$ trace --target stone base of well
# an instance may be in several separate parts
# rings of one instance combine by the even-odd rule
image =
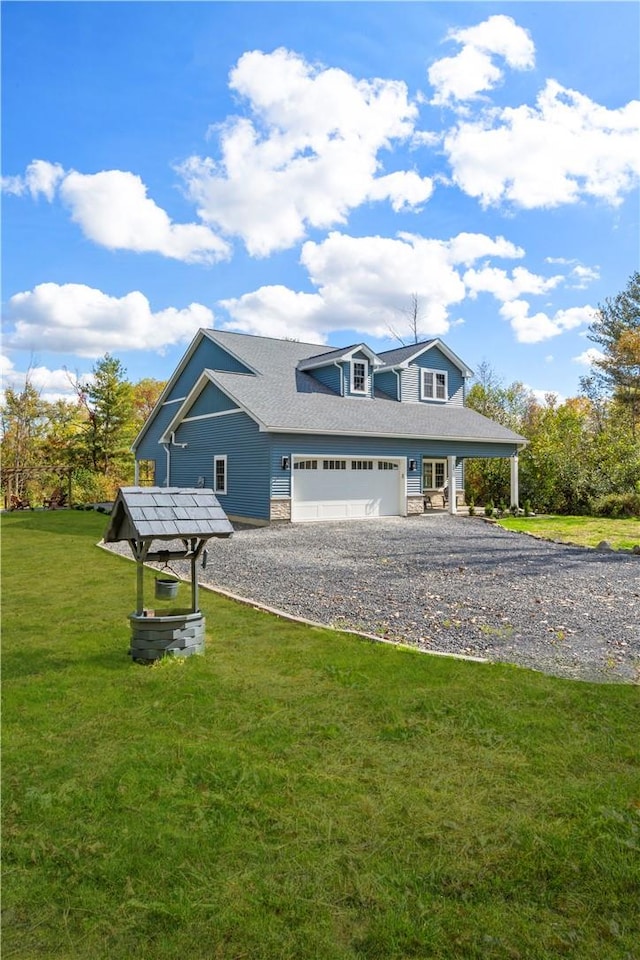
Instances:
[[[146,614],[131,614],[129,618],[132,632],[131,636],[130,655],[135,662],[151,662],[166,656],[186,657],[191,655],[204,653],[205,639],[205,619],[202,613],[177,613],[163,614],[158,616]]]

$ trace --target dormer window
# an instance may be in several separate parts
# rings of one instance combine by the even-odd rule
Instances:
[[[421,399],[442,402],[446,402],[448,394],[447,372],[426,369],[422,369],[421,374]]]
[[[365,360],[351,360],[351,393],[367,394],[368,367],[368,362]]]

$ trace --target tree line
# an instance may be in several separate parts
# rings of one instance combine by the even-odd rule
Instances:
[[[599,347],[599,356],[593,360],[591,373],[580,381],[581,395],[560,403],[550,394],[542,404],[518,381],[505,386],[488,363],[481,364],[476,380],[468,394],[467,405],[517,432],[529,441],[519,456],[520,504],[527,502],[537,512],[573,514],[640,515],[640,273],[634,272],[624,291],[600,306],[589,329],[588,338]],[[509,506],[509,466],[506,460],[473,460],[466,462],[465,487],[467,502]]]
[[[91,378],[86,383],[70,377],[75,393],[73,400],[44,401],[28,375],[23,389],[6,388],[0,412],[1,420],[2,486],[4,497],[14,494],[36,503],[57,488],[67,492],[72,502],[85,503],[113,500],[118,486],[133,484],[134,462],[131,445],[153,408],[165,385],[162,381],[146,378],[134,384],[130,382],[120,361],[107,353],[94,366]]]
[[[550,394],[542,404],[518,381],[506,386],[488,362],[482,363],[465,402],[470,407],[517,432],[529,441],[520,454],[520,500],[537,512],[640,515],[640,273],[633,273],[625,290],[599,307],[587,335],[600,351],[589,376],[581,379],[579,396],[560,402]],[[75,399],[44,402],[28,375],[23,390],[6,389],[1,408],[2,489],[6,498],[8,491],[35,501],[50,494],[52,485],[67,487],[72,502],[112,500],[119,485],[133,484],[134,466],[131,444],[151,412],[165,384],[150,377],[131,384],[120,361],[108,354],[95,363],[89,383],[74,381]],[[468,502],[509,506],[509,463],[503,459],[481,459],[465,461],[465,495]]]

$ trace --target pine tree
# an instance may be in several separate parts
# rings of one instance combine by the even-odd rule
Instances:
[[[640,274],[636,271],[631,277],[625,290],[599,307],[596,317],[589,330],[589,339],[601,348],[602,357],[593,361],[594,372],[592,378],[585,378],[581,385],[587,391],[595,386],[614,398],[629,415],[634,434],[640,422]]]

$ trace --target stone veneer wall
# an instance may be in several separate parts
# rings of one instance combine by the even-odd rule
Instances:
[[[167,655],[184,657],[204,652],[205,638],[205,619],[201,612],[170,615],[149,616],[134,614],[130,615],[132,633],[131,637],[130,654],[134,661],[151,662]]]
[[[424,512],[423,497],[421,496],[407,496],[407,516],[422,514]]]
[[[272,521],[285,520],[291,520],[291,501],[288,499],[272,499],[270,502],[270,518]]]

